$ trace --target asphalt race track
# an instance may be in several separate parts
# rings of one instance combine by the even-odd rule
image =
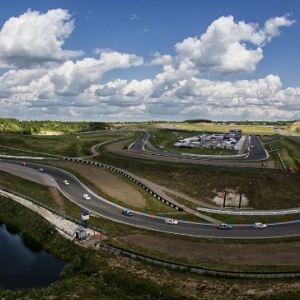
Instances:
[[[257,136],[251,136],[251,144],[254,148],[249,148],[249,152],[247,156],[243,157],[235,156],[227,157],[223,155],[218,156],[210,155],[211,156],[203,155],[193,155],[185,153],[176,153],[167,151],[155,150],[150,151],[150,150],[145,151],[145,146],[149,138],[149,132],[141,132],[142,136],[133,143],[129,148],[130,151],[156,156],[162,156],[175,159],[203,160],[226,161],[226,160],[231,161],[261,161],[267,159],[268,156],[262,144]]]
[[[2,160],[0,163],[0,170],[1,170],[44,184],[56,187],[70,200],[82,207],[96,214],[115,221],[153,230],[157,231],[183,235],[216,238],[234,238],[241,239],[290,237],[291,236],[299,236],[300,230],[300,222],[280,224],[270,224],[264,229],[254,229],[252,224],[246,225],[233,225],[232,230],[219,230],[216,225],[179,220],[178,225],[165,224],[163,217],[158,217],[139,212],[135,212],[133,217],[126,216],[121,213],[123,208],[110,202],[99,195],[97,195],[84,186],[78,179],[71,174],[55,167],[39,164],[26,162],[26,166],[22,166],[22,161]],[[86,193],[91,196],[91,200],[87,200],[82,197]],[[64,180],[68,180],[70,184],[65,186]],[[45,170],[42,172],[38,171],[41,166]]]

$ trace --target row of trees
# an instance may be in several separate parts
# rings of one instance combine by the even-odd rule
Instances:
[[[44,132],[51,132],[65,134],[77,133],[84,132],[93,131],[104,130],[109,128],[109,124],[102,122],[72,122],[50,121],[21,121],[17,119],[11,118],[0,118],[0,132],[3,133],[33,134],[40,134]]]
[[[189,123],[218,123],[231,124],[233,123],[241,125],[262,125],[279,126],[287,126],[295,122],[296,121],[251,121],[247,120],[243,121],[215,121],[203,119],[189,119],[191,120],[186,120],[182,122]]]

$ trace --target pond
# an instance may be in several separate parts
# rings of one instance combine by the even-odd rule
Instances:
[[[0,288],[15,289],[23,288],[42,287],[47,286],[56,281],[59,280],[60,273],[66,264],[65,262],[59,260],[55,257],[45,251],[33,251],[25,245],[20,235],[8,232],[5,225],[0,225],[0,266],[1,264],[0,273]]]

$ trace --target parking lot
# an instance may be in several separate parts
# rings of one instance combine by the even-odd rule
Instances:
[[[189,138],[180,139],[174,143],[174,147],[186,148],[215,149],[230,149],[243,152],[249,145],[249,138],[247,135],[243,135],[241,130],[232,130],[228,133],[216,133],[212,134],[208,133],[203,133],[195,136],[187,137]]]

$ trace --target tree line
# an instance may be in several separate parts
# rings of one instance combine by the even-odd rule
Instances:
[[[241,121],[215,121],[204,119],[191,119],[183,121],[185,123],[215,123],[228,124],[228,125],[233,123],[239,125],[262,125],[279,126],[287,126],[292,124],[297,121],[296,120],[292,121],[253,121],[249,120]]]
[[[109,124],[104,122],[86,122],[82,121],[78,122],[72,122],[50,121],[49,120],[43,121],[21,121],[17,119],[11,118],[0,118],[0,133],[6,133],[29,134],[27,135],[36,134],[42,134],[47,132],[63,134],[68,134],[84,132],[92,131],[105,130],[109,128]]]

